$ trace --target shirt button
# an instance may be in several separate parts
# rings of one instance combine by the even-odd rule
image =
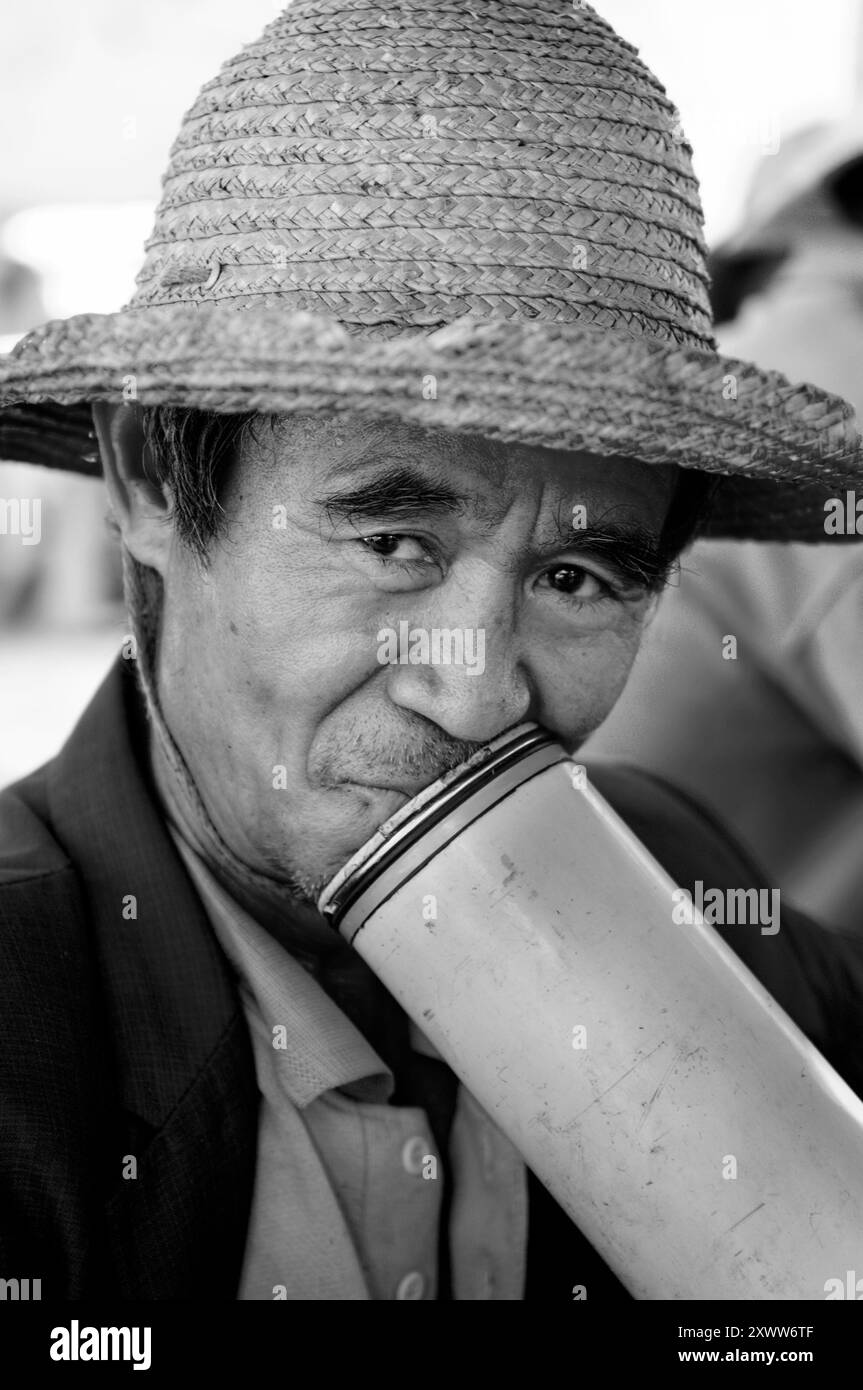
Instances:
[[[421,1136],[414,1136],[404,1143],[401,1156],[403,1168],[411,1175],[421,1175],[424,1164],[424,1159],[429,1153],[429,1145],[428,1140]]]
[[[421,1300],[425,1290],[425,1279],[419,1271],[412,1271],[403,1277],[398,1286],[396,1293],[396,1299],[400,1301],[407,1300]]]

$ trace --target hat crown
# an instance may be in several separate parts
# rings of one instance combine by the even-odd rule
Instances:
[[[688,146],[663,88],[628,45],[588,5],[552,0],[522,5],[505,0],[387,0],[296,0],[202,88],[173,145],[155,223],[130,309],[162,304],[230,301],[236,309],[267,302],[331,314],[352,331],[382,338],[417,329],[433,331],[463,316],[577,321],[673,344],[713,347],[701,207]]]

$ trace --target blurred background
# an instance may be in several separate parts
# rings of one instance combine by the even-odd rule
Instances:
[[[86,311],[111,312],[130,298],[173,136],[200,86],[284,7],[274,0],[86,0],[33,0],[4,13],[0,50],[0,350],[8,351],[19,336],[42,321]],[[708,239],[723,245],[749,215],[753,180],[769,186],[772,162],[816,123],[842,123],[863,99],[863,4],[858,0],[822,0],[816,10],[803,0],[725,0],[720,7],[684,0],[599,0],[595,7],[640,51],[679,108],[703,190]],[[0,534],[0,786],[54,755],[103,675],[125,633],[117,553],[106,528],[101,483],[0,462],[0,499],[41,499],[40,536]]]

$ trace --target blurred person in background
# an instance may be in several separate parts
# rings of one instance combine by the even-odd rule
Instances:
[[[666,593],[621,700],[588,744],[587,755],[623,755],[709,806],[757,855],[788,898],[839,930],[863,933],[863,545],[731,543],[697,543],[683,557],[680,580]],[[863,413],[863,109],[839,123],[808,128],[787,139],[777,155],[763,159],[751,187],[742,230],[711,256],[712,298],[721,351],[838,392]]]
[[[105,521],[105,500],[97,482],[0,460],[0,628],[51,630],[95,626],[122,616],[122,584],[119,548]],[[30,266],[0,250],[0,339],[7,351],[15,340],[48,317],[40,275]],[[25,538],[10,521],[23,510],[31,534]]]

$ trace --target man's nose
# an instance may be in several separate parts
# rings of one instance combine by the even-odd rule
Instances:
[[[449,608],[444,619],[441,613],[397,624],[397,644],[389,642],[390,668],[387,689],[392,702],[431,721],[455,739],[470,742],[486,742],[513,725],[531,717],[533,693],[518,639],[514,615],[501,608],[471,625],[458,625],[458,616]]]

